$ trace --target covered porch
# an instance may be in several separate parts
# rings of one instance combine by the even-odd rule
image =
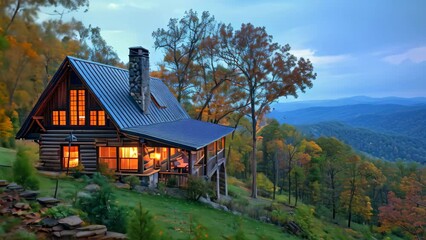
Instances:
[[[186,186],[187,176],[190,175],[203,177],[217,183],[217,190],[222,189],[221,193],[226,195],[226,173],[225,136],[232,132],[233,128],[223,126],[215,124],[188,119],[178,121],[124,129],[123,132],[130,135],[139,137],[143,151],[140,162],[143,170],[142,174],[147,176],[151,174],[159,176],[157,181],[162,181],[167,184],[172,178],[178,186]]]

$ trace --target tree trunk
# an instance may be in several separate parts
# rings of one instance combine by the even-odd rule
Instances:
[[[291,204],[291,187],[292,183],[291,178],[291,170],[292,172],[291,164],[291,160],[289,160],[289,166],[288,168],[289,170],[287,174],[288,174],[288,204]]]
[[[255,102],[253,98],[254,98],[254,93],[251,93],[251,108],[252,128],[252,192],[251,197],[253,198],[257,198],[257,170],[256,151],[256,134],[257,136],[256,129],[257,124],[256,119]]]
[[[335,189],[334,178],[334,174],[331,173],[330,178],[331,182],[332,194],[332,219],[335,220],[336,216],[336,204]]]
[[[295,175],[295,207],[297,206],[298,200],[298,178],[296,173]]]
[[[276,187],[278,183],[278,162],[277,155],[277,151],[276,149],[274,156],[274,180],[273,185],[274,183],[273,188],[273,200],[275,200],[276,196]]]
[[[348,222],[347,227],[350,228],[351,226],[352,210],[352,205],[355,192],[355,183],[353,180],[351,188],[350,197],[348,208]]]

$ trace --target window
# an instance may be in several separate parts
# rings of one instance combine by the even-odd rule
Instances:
[[[79,163],[79,147],[77,146],[71,146],[70,148],[67,146],[63,146],[63,164],[64,168],[68,168],[68,163],[69,161],[69,166],[70,168],[77,167]]]
[[[224,147],[224,138],[221,138],[221,139],[217,141],[217,145],[218,151],[221,151]]]
[[[66,125],[66,111],[53,111],[52,114],[52,121],[53,125],[59,125],[63,126]]]
[[[85,125],[85,90],[70,90],[70,121],[71,125]]]
[[[106,121],[105,120],[105,112],[103,111],[90,111],[90,125],[93,126],[105,126]]]
[[[138,148],[136,147],[120,147],[119,150],[120,169],[123,170],[129,170],[134,171],[138,170]]]
[[[212,143],[207,146],[207,158],[209,159],[216,155],[216,146],[215,142]]]
[[[109,169],[113,169],[116,170],[117,168],[117,148],[115,147],[99,147],[99,164],[105,164],[107,165]]]

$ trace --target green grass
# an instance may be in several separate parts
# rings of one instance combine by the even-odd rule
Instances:
[[[188,237],[190,222],[191,217],[193,221],[206,227],[210,239],[224,239],[224,237],[230,237],[236,233],[237,225],[241,221],[243,229],[248,239],[299,239],[295,237],[285,233],[277,226],[260,222],[246,217],[241,217],[227,212],[216,210],[201,203],[188,201],[160,195],[151,195],[143,193],[138,193],[133,191],[120,189],[113,189],[118,205],[126,206],[131,209],[137,206],[140,201],[145,209],[149,211],[152,215],[159,232],[162,231],[165,236],[172,236],[176,239],[180,239]],[[84,187],[84,183],[71,179],[59,178],[58,198],[63,199],[68,199],[80,189]],[[39,175],[41,196],[53,196],[56,182],[56,178]]]
[[[2,165],[11,166],[14,161],[16,157],[16,150],[12,149],[4,148],[0,147],[0,165]]]

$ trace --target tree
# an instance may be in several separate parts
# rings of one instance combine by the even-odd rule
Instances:
[[[371,218],[372,214],[372,210],[370,199],[368,195],[366,195],[366,191],[369,186],[381,185],[385,180],[385,178],[381,172],[373,163],[362,160],[359,156],[353,155],[347,159],[347,170],[346,168],[343,190],[340,197],[341,202],[348,215],[348,222],[347,227],[350,228],[353,214],[357,214],[367,220]]]
[[[154,40],[154,45],[156,49],[160,48],[164,50],[165,54],[164,61],[166,67],[170,69],[173,77],[169,80],[169,84],[176,93],[178,102],[182,103],[183,99],[188,91],[191,89],[194,75],[191,68],[194,64],[194,60],[197,54],[197,52],[203,39],[207,36],[214,25],[214,17],[210,15],[207,11],[203,12],[199,18],[196,11],[190,10],[185,12],[185,16],[179,20],[175,18],[170,19],[167,30],[162,28],[152,33]]]
[[[287,168],[288,192],[288,203],[291,204],[292,182],[292,172],[295,165],[296,156],[299,150],[300,144],[302,143],[303,139],[302,135],[292,126],[285,124],[284,123],[281,127],[283,132],[285,142],[284,149],[285,155],[287,159]],[[284,184],[284,177],[283,179],[282,188]]]
[[[329,138],[321,137],[316,141],[322,150],[322,157],[323,161],[321,163],[322,172],[325,174],[324,180],[327,188],[324,192],[325,196],[330,199],[332,212],[332,219],[334,220],[336,217],[339,193],[338,178],[344,168],[344,160],[351,150],[350,147],[341,142],[335,138]]]
[[[400,228],[405,233],[414,238],[423,239],[426,237],[426,197],[424,193],[426,186],[425,169],[422,174],[417,178],[414,173],[407,177],[403,177],[402,181],[400,182],[400,186],[404,194],[403,196],[399,197],[392,191],[388,193],[388,204],[379,208],[379,220],[381,224],[379,228],[380,231],[385,232],[389,231],[395,228]]]
[[[140,201],[135,211],[131,214],[129,221],[127,232],[127,237],[131,240],[149,240],[156,239],[156,237],[154,233],[155,227],[152,217],[149,213],[149,212],[144,210],[141,203]]]
[[[282,46],[272,41],[272,36],[268,35],[264,27],[256,27],[250,24],[242,24],[241,29],[235,31],[230,25],[221,25],[219,38],[221,50],[221,56],[230,68],[236,69],[237,73],[241,76],[240,81],[235,82],[246,94],[250,109],[249,113],[252,123],[252,179],[252,197],[257,198],[257,189],[256,176],[257,171],[256,148],[258,121],[265,113],[269,109],[269,105],[280,97],[285,96],[293,96],[297,97],[297,90],[304,92],[307,87],[312,87],[312,82],[316,77],[311,62],[302,58],[298,59],[289,53],[290,47],[289,45]]]

